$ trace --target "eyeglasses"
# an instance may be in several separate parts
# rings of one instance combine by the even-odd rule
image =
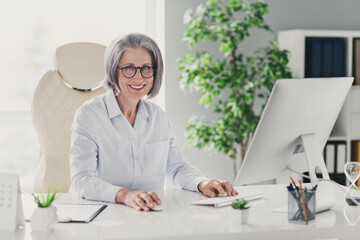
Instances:
[[[121,70],[122,70],[123,76],[127,78],[131,78],[135,76],[137,72],[137,69],[140,69],[140,73],[142,77],[146,78],[150,78],[153,76],[154,72],[154,68],[149,66],[138,67],[130,66],[126,66],[121,68],[119,66],[118,69]]]

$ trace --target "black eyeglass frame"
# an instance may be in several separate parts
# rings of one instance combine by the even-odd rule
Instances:
[[[137,72],[137,69],[140,69],[140,72],[141,76],[147,79],[153,77],[155,72],[156,68],[148,66],[139,67],[131,66],[127,66],[120,68],[121,67],[117,67],[117,69],[121,70],[124,77],[129,78],[131,78],[135,76]],[[124,71],[123,73],[123,69],[124,69],[130,67],[131,67],[135,69],[135,71],[133,75],[129,77],[125,76]],[[144,68],[152,68],[153,72],[153,74],[149,77],[145,77],[142,72]]]

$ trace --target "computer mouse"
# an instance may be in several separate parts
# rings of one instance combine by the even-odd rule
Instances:
[[[165,208],[164,204],[160,204],[162,205],[155,205],[155,207],[150,209],[153,211],[161,211],[165,210]]]

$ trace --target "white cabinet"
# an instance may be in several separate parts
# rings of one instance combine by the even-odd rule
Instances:
[[[307,37],[322,38],[322,37],[341,38],[345,38],[345,72],[346,76],[352,76],[353,58],[353,40],[360,37],[360,31],[315,30],[300,30],[293,30],[279,31],[277,36],[280,48],[290,50],[291,56],[289,66],[292,69],[294,78],[304,78],[305,74],[305,42]],[[351,90],[337,120],[330,137],[330,140],[341,140],[346,141],[347,150],[346,153],[346,160],[349,162],[351,150],[351,140],[360,140],[360,86],[353,85]]]
[[[350,134],[350,139],[353,140],[360,140],[360,86],[353,86],[351,90],[350,97],[350,130],[349,128]]]

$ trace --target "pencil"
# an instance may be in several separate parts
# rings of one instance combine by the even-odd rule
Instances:
[[[290,179],[294,186],[294,190],[297,190],[297,187],[292,177],[290,177]]]
[[[305,200],[303,192],[302,183],[300,179],[299,181],[300,189],[300,193],[302,201],[303,210],[304,214],[304,219],[306,223],[307,221],[307,211],[306,207]]]

